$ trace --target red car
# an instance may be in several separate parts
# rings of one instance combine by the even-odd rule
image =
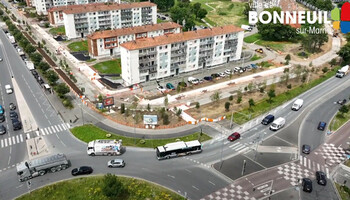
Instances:
[[[234,141],[240,138],[240,134],[237,132],[235,132],[231,134],[228,138],[228,140],[232,142],[233,141]]]

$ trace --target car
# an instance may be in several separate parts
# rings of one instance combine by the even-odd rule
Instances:
[[[240,138],[240,134],[237,132],[235,132],[231,134],[228,138],[228,140],[232,142],[233,141],[234,141]]]
[[[239,67],[235,67],[234,70],[234,72],[239,72],[240,70],[240,68]]]
[[[16,105],[14,103],[10,103],[9,105],[9,109],[12,110],[16,110]]]
[[[3,60],[0,56],[0,62],[3,61]]]
[[[0,104],[0,115],[3,115],[4,113],[4,109]]]
[[[162,20],[166,20],[166,17],[161,17]]]
[[[205,76],[203,79],[207,81],[212,81],[213,79],[213,77],[211,76]]]
[[[74,168],[71,172],[72,175],[74,176],[78,175],[89,174],[93,173],[93,169],[89,166],[82,166],[78,168]]]
[[[322,121],[320,121],[317,128],[319,130],[324,131],[326,127],[327,123]]]
[[[318,184],[321,185],[326,186],[327,182],[326,174],[324,172],[320,171],[316,171],[316,179]]]
[[[0,135],[2,135],[6,133],[6,127],[4,125],[0,125]]]
[[[228,75],[232,74],[232,70],[230,69],[226,69],[224,73]]]
[[[200,84],[204,82],[204,80],[202,79],[197,79],[199,83]]]
[[[14,111],[12,111],[9,113],[11,120],[14,119],[18,119],[18,114]]]
[[[179,86],[182,87],[187,87],[187,83],[183,81],[182,81],[178,83],[178,88]]]
[[[5,120],[5,116],[6,115],[2,114],[0,116],[0,122],[4,122]]]
[[[5,85],[5,89],[7,94],[9,94],[13,93],[12,87],[9,85]]]
[[[251,64],[251,66],[253,69],[257,69],[259,67],[255,64]]]
[[[157,89],[158,90],[161,92],[165,92],[167,90],[162,86],[158,86]]]
[[[302,183],[302,185],[303,191],[311,193],[312,191],[312,183],[311,179],[307,178],[303,178]]]
[[[223,72],[219,72],[221,73],[218,73],[220,77],[225,77],[227,75]]]
[[[348,101],[345,99],[341,100],[338,100],[337,103],[341,105],[343,105]]]
[[[37,76],[37,80],[39,84],[43,84],[44,83],[43,79],[39,76]]]
[[[171,90],[175,90],[175,88],[171,83],[167,83],[166,86],[166,88]]]
[[[35,70],[31,70],[32,75],[36,78],[38,77],[38,72]]]
[[[254,50],[259,53],[263,53],[263,49],[261,48],[256,49]]]
[[[17,119],[13,119],[12,122],[13,129],[14,131],[22,129],[22,123]]]
[[[310,154],[311,150],[311,147],[308,145],[304,144],[302,147],[302,152],[305,154]]]
[[[274,115],[270,114],[268,115],[263,119],[261,123],[264,125],[267,125],[273,122],[275,118]]]
[[[111,168],[114,167],[124,167],[125,165],[125,163],[123,159],[114,159],[109,161],[108,160],[107,166]]]
[[[217,73],[213,73],[215,74],[211,74],[212,78],[214,79],[219,77],[221,76]]]

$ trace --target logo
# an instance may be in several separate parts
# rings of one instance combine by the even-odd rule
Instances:
[[[331,19],[334,20],[333,23],[333,27],[335,30],[339,30],[340,29],[342,33],[346,34],[346,33],[350,32],[350,4],[349,2],[345,2],[342,7],[340,12],[339,8],[334,8],[331,12]]]

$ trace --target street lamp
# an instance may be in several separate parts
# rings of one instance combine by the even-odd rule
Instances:
[[[133,113],[132,116],[134,120],[134,144],[136,144],[136,124],[135,113]],[[135,112],[135,111],[134,110],[134,112]]]

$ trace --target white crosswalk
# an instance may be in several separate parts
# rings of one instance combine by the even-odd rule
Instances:
[[[316,162],[312,161],[309,159],[303,156],[301,156],[299,161],[300,166],[302,166],[309,169],[313,171],[321,171],[325,172],[328,178],[329,178],[329,169],[323,165]]]
[[[30,139],[31,137],[32,136],[28,133],[24,136],[21,134],[5,138],[0,139],[0,148],[3,148],[20,143],[25,142],[26,139]],[[65,124],[61,124],[50,126],[51,127],[42,128],[38,131],[34,131],[36,136],[54,134],[52,133],[57,133],[61,132],[70,128],[70,125],[67,123],[63,123]]]
[[[228,147],[231,148],[231,149],[240,153],[242,153],[250,149],[249,148],[249,147],[244,144],[240,143],[241,142],[237,142],[233,144]]]

